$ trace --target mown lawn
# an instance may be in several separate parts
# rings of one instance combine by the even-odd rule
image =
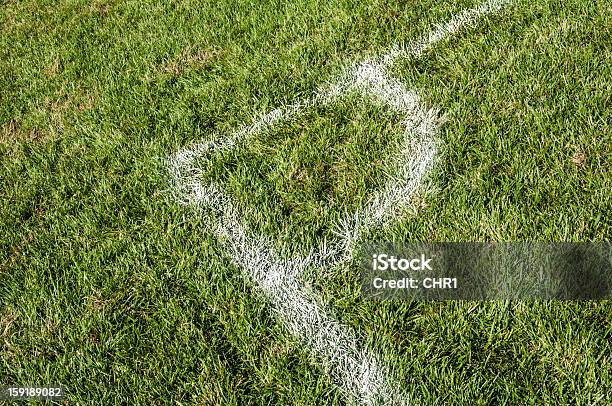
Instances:
[[[204,138],[226,135],[258,114],[308,96],[352,62],[377,54],[395,42],[415,38],[476,2],[435,0],[379,1],[9,1],[0,4],[0,385],[63,383],[69,404],[161,403],[234,404],[343,404],[347,402],[296,340],[274,318],[265,299],[230,261],[198,212],[174,201],[164,159],[180,148]],[[612,235],[610,154],[612,113],[612,8],[606,0],[517,0],[502,13],[445,40],[420,58],[397,62],[392,72],[445,117],[438,137],[444,143],[435,168],[413,205],[390,229],[375,231],[371,238],[400,241],[609,241]],[[352,263],[348,268],[310,277],[306,282],[330,304],[339,319],[363,334],[363,341],[394,368],[398,383],[420,404],[606,404],[612,389],[612,305],[608,302],[368,302],[359,298],[359,266]],[[396,117],[384,109],[352,98],[316,109],[253,140],[246,147],[201,163],[206,176],[223,184],[243,210],[253,230],[273,236],[279,244],[308,246],[329,233],[340,213],[358,207],[384,180],[385,159],[397,134]]]

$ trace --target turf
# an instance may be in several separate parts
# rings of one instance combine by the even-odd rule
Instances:
[[[392,43],[415,38],[474,2],[433,0],[344,2],[223,0],[186,2],[120,1],[3,1],[0,17],[0,385],[62,383],[70,403],[341,404],[347,402],[310,357],[273,317],[266,301],[230,262],[202,218],[173,201],[164,159],[179,148],[215,134],[226,134],[260,113],[312,94],[321,82],[338,74],[348,63],[380,52]],[[612,233],[610,157],[612,8],[605,0],[518,1],[505,12],[440,43],[420,59],[400,62],[392,73],[444,114],[442,153],[426,187],[395,225],[371,237],[412,241],[609,241]],[[335,309],[337,317],[363,334],[363,340],[393,367],[401,385],[421,404],[605,404],[612,389],[612,305],[608,302],[368,302],[360,299],[356,264],[341,272],[318,274],[307,282]],[[277,238],[280,243],[308,246],[329,231],[338,215],[359,205],[385,178],[385,157],[397,134],[396,117],[381,107],[351,99],[314,110],[259,137],[246,148],[202,164],[210,178],[223,182],[246,214],[252,228]]]

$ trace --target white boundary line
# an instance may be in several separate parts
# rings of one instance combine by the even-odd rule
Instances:
[[[354,65],[332,84],[321,86],[312,97],[269,112],[223,139],[205,141],[180,150],[168,159],[168,166],[177,200],[183,204],[212,209],[214,230],[235,265],[244,270],[271,302],[273,310],[289,329],[321,363],[324,370],[345,394],[362,404],[408,404],[405,394],[389,381],[390,373],[377,357],[362,346],[355,331],[335,320],[316,295],[306,290],[300,279],[306,268],[332,267],[350,259],[352,248],[364,231],[385,225],[396,211],[407,205],[431,167],[437,150],[436,132],[438,127],[437,110],[424,108],[417,94],[407,89],[398,80],[388,77],[387,70],[398,58],[417,57],[438,42],[467,25],[475,24],[481,16],[499,11],[509,0],[489,0],[472,9],[467,9],[433,31],[408,45],[396,45],[380,57]],[[298,116],[311,107],[332,102],[351,92],[356,92],[403,115],[404,137],[400,151],[396,155],[396,174],[362,209],[341,221],[337,231],[338,239],[330,244],[325,241],[318,248],[304,257],[299,256],[286,261],[280,257],[268,237],[252,235],[232,201],[214,184],[205,185],[194,160],[208,153],[233,149],[249,138],[283,121]]]

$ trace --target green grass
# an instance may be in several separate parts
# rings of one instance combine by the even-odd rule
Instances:
[[[351,213],[364,205],[371,193],[383,186],[386,173],[391,173],[397,154],[394,149],[402,138],[402,127],[399,123],[402,117],[361,97],[349,96],[330,105],[312,108],[298,119],[285,122],[248,140],[244,146],[218,156],[207,155],[199,167],[205,169],[203,177],[219,183],[244,209],[245,220],[257,234],[271,235],[279,246],[286,245],[302,251],[316,247],[323,237],[332,239],[334,226],[347,212]]]
[[[377,53],[395,41],[412,39],[474,2],[441,0],[344,2],[226,0],[222,2],[48,1],[4,1],[0,7],[0,385],[59,382],[66,386],[69,403],[342,404],[346,402],[303,349],[271,315],[268,303],[229,261],[205,222],[193,211],[175,204],[169,191],[164,158],[181,147],[216,133],[226,134],[259,113],[311,95],[321,82],[338,74],[347,63]],[[419,241],[609,241],[612,234],[610,157],[612,8],[605,0],[520,0],[503,13],[438,44],[421,58],[396,64],[393,74],[444,113],[443,150],[428,187],[414,202],[414,208],[388,230],[373,233],[377,239]],[[345,271],[321,275],[308,281],[336,311],[337,318],[363,333],[364,341],[393,366],[402,385],[422,404],[605,404],[612,389],[612,305],[607,302],[369,302],[359,299],[359,273],[355,264]],[[252,227],[286,243],[310,244],[327,233],[340,212],[356,207],[384,180],[385,163],[379,161],[398,132],[392,113],[352,98],[310,112],[259,137],[246,148],[208,162],[206,175],[223,183],[244,210]]]

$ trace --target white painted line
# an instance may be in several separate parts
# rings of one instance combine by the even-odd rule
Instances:
[[[214,185],[210,184],[202,188],[202,203],[216,213],[214,224],[215,232],[235,266],[243,269],[270,301],[274,311],[293,335],[319,360],[324,371],[345,394],[363,404],[405,404],[405,399],[388,385],[387,380],[388,371],[365,349],[360,345],[358,337],[352,329],[340,324],[320,302],[316,296],[307,290],[299,280],[299,276],[313,261],[312,257],[283,260],[275,250],[269,238],[252,235],[241,221],[239,213],[230,199]]]
[[[419,187],[422,179],[432,166],[438,147],[435,135],[439,126],[438,110],[425,108],[418,94],[405,88],[403,84],[395,79],[387,77],[384,69],[374,62],[366,61],[356,67],[350,76],[346,75],[344,80],[351,84],[342,85],[349,92],[353,90],[401,114],[404,118],[401,124],[405,130],[398,150],[391,158],[395,164],[393,175],[382,189],[374,194],[365,206],[341,220],[336,228],[337,240],[332,242],[323,241],[315,255],[318,259],[317,266],[330,269],[350,260],[353,248],[364,232],[376,227],[385,227],[395,214],[400,214],[401,210],[407,206]]]
[[[297,116],[309,107],[326,104],[345,93],[352,83],[346,80],[346,76],[352,77],[355,67],[352,67],[336,81],[331,83],[325,83],[316,90],[313,97],[298,101],[283,108],[278,108],[264,114],[251,123],[239,129],[230,135],[222,135],[222,139],[204,141],[179,150],[169,161],[171,166],[187,168],[198,157],[217,150],[225,150],[233,148],[237,143],[241,142],[281,121]],[[505,6],[515,0],[488,0],[475,7],[463,11],[435,29],[409,44],[395,44],[385,53],[372,62],[385,70],[398,59],[413,57],[418,57],[437,43],[450,35],[456,33],[463,27],[476,24],[481,17],[498,12]],[[189,205],[189,197],[181,194],[180,201]]]
[[[222,245],[235,265],[244,270],[269,299],[275,312],[288,328],[321,363],[324,370],[343,392],[362,404],[407,404],[404,395],[388,382],[389,373],[376,356],[360,346],[355,332],[334,320],[314,293],[306,291],[299,279],[307,268],[334,267],[341,261],[349,261],[353,245],[367,228],[385,224],[394,212],[407,202],[417,189],[423,176],[431,165],[436,149],[435,138],[437,111],[421,107],[419,95],[407,90],[400,82],[388,78],[378,66],[367,62],[358,66],[346,91],[358,92],[376,103],[381,103],[404,115],[404,136],[396,156],[396,173],[383,190],[376,194],[363,209],[346,218],[339,226],[339,239],[328,245],[325,241],[319,249],[304,257],[296,255],[290,260],[281,260],[268,238],[253,236],[242,222],[234,203],[213,184],[205,184],[197,177],[188,185],[193,201],[215,212],[212,223],[216,233],[222,240]]]
[[[481,16],[498,11],[512,0],[489,0],[475,8],[464,11],[433,31],[407,46],[397,44],[380,57],[354,65],[334,82],[320,87],[311,98],[269,112],[224,139],[205,141],[179,151],[167,160],[177,201],[213,210],[212,225],[233,263],[244,271],[270,300],[274,311],[287,327],[321,363],[323,369],[342,392],[362,404],[406,404],[407,400],[399,385],[390,383],[389,372],[376,356],[360,345],[357,334],[351,329],[337,322],[314,294],[306,290],[300,279],[306,269],[339,266],[350,258],[354,245],[364,232],[372,228],[385,226],[397,211],[408,205],[433,162],[437,149],[436,132],[438,127],[437,110],[423,107],[418,95],[387,75],[386,69],[399,58],[420,56],[427,49],[465,25],[474,24]],[[297,117],[309,108],[332,102],[351,92],[356,92],[403,115],[404,136],[395,158],[395,172],[383,189],[375,194],[364,207],[342,220],[337,229],[337,241],[323,241],[319,247],[304,257],[297,255],[289,260],[281,259],[268,238],[250,234],[233,202],[214,185],[205,183],[195,163],[196,159],[209,153],[234,149],[253,136],[285,120]]]
[[[456,15],[446,22],[437,26],[435,30],[431,31],[418,39],[408,44],[396,44],[383,55],[379,59],[379,63],[383,66],[387,67],[394,63],[398,58],[419,57],[426,51],[438,42],[449,36],[458,32],[462,27],[474,25],[484,16],[496,13],[500,11],[507,5],[515,0],[490,0],[483,2],[476,7],[467,9]]]

